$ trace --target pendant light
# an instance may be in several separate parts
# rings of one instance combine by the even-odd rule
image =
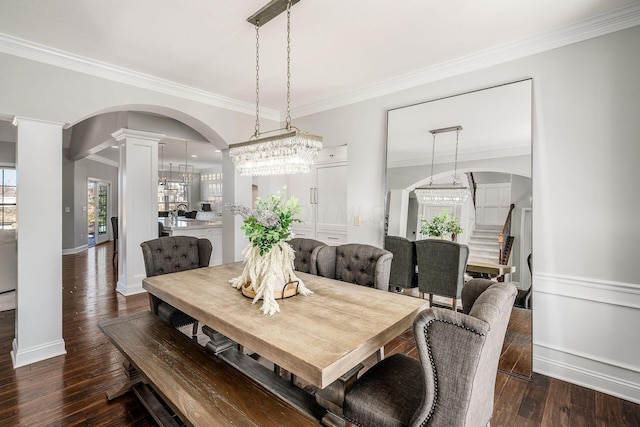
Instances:
[[[189,141],[185,140],[185,165],[179,164],[179,172],[181,179],[182,184],[186,185],[190,185],[194,174],[195,173],[194,166],[188,164],[188,142]]]
[[[255,25],[256,33],[256,122],[254,135],[247,141],[230,145],[230,155],[241,175],[248,176],[280,175],[302,173],[308,173],[318,153],[322,148],[322,137],[302,132],[291,124],[290,97],[290,41],[291,37],[290,22],[290,16],[291,6],[300,0],[274,0],[247,19]],[[281,13],[286,9],[287,15],[287,114],[284,128],[269,132],[280,132],[277,136],[261,137],[259,119],[259,27]]]
[[[464,203],[468,199],[469,193],[469,188],[462,185],[456,181],[458,148],[459,142],[459,136],[462,126],[451,127],[436,129],[428,131],[433,135],[432,152],[431,173],[430,182],[428,186],[416,188],[415,193],[418,201],[423,204],[440,205],[448,205],[452,204],[457,205]],[[445,185],[433,184],[435,150],[436,134],[456,131],[456,143],[453,182],[451,185]]]
[[[161,161],[160,170],[158,174],[159,178],[158,182],[160,186],[165,186],[165,190],[166,189],[167,179],[164,168],[164,148],[166,144],[167,143],[161,142],[159,143],[161,155]]]

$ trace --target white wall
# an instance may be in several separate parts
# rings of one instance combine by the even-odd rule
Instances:
[[[361,212],[362,227],[349,226],[349,241],[381,245],[383,238],[382,219],[384,190],[385,120],[388,109],[531,77],[533,81],[533,210],[534,293],[533,298],[534,370],[640,402],[640,346],[634,325],[640,325],[640,265],[637,261],[640,236],[637,213],[640,209],[640,194],[635,187],[640,179],[640,146],[637,142],[640,124],[640,27],[630,29],[533,56],[360,103],[296,119],[296,126],[324,137],[327,146],[349,143],[349,213]]]

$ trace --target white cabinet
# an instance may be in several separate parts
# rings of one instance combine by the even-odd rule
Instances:
[[[221,211],[223,186],[223,174],[220,166],[219,168],[215,168],[202,172],[200,176],[200,200],[204,202],[209,202],[213,210],[217,211]]]
[[[326,148],[320,152],[315,164],[310,173],[292,175],[288,176],[288,187],[289,195],[298,198],[301,208],[301,213],[298,217],[304,222],[292,224],[292,229],[296,237],[302,237],[316,239],[331,245],[347,243],[347,146]]]

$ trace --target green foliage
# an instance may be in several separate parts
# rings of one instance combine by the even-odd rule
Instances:
[[[464,231],[459,225],[458,220],[449,213],[447,209],[443,209],[441,213],[433,218],[431,222],[421,216],[420,219],[422,222],[420,233],[427,236],[434,237],[440,237],[447,234],[460,234]]]
[[[301,209],[297,199],[293,197],[286,201],[284,200],[286,188],[285,186],[281,191],[264,199],[257,198],[255,204],[255,209],[249,209],[243,206],[232,206],[233,213],[240,214],[244,219],[244,224],[241,228],[253,246],[259,248],[260,255],[266,254],[277,243],[284,240],[288,240],[291,236],[290,226],[294,222],[301,222],[294,216],[300,213]]]

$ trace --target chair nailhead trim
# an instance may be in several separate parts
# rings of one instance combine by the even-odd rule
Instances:
[[[438,397],[438,378],[435,363],[432,356],[431,347],[428,330],[432,323],[437,322],[453,325],[471,332],[479,336],[484,336],[484,334],[460,324],[451,321],[440,319],[432,319],[425,325],[423,330],[429,357],[430,364],[432,368],[434,379],[434,398],[430,409],[426,417],[419,426],[423,427],[426,426],[428,422],[434,414]]]
[[[342,415],[343,418],[353,424],[359,427],[362,427],[362,425],[355,421],[345,415]]]

